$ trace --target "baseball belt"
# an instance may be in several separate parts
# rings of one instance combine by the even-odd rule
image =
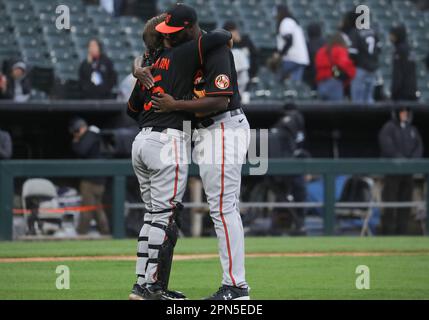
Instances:
[[[229,117],[233,117],[241,114],[245,114],[241,107],[236,109],[232,110],[223,111],[210,117],[204,118],[198,122],[197,127],[200,128],[206,128],[210,126],[215,123],[215,121],[221,120]]]

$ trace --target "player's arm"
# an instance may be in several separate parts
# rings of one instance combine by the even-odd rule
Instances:
[[[210,97],[205,97],[200,99],[190,100],[176,100],[171,96],[164,93],[157,96],[152,96],[152,102],[153,106],[161,111],[161,112],[176,111],[201,112],[205,113],[208,112],[212,112],[226,110],[229,102],[229,97],[224,96]]]
[[[231,65],[233,57],[230,51],[226,46],[223,46],[214,50],[207,56],[204,66],[204,75],[206,82],[204,89],[205,93],[205,97],[193,100],[177,100],[166,94],[161,94],[157,97],[153,97],[153,106],[163,111],[175,111],[180,110],[192,112],[196,112],[209,113],[219,111],[226,110],[229,102],[229,98],[233,95],[233,86],[231,82],[232,74]]]
[[[212,32],[208,33],[204,33],[199,37],[198,42],[198,49],[200,61],[202,66],[205,57],[210,51],[224,45],[229,45],[227,46],[232,47],[232,35],[230,32],[223,29],[217,29]]]
[[[138,119],[138,115],[142,112],[142,108],[144,101],[144,97],[147,92],[141,84],[139,80],[138,80],[135,85],[130,97],[127,103],[127,115],[137,121]]]
[[[203,64],[204,58],[209,52],[221,46],[227,45],[231,48],[233,44],[232,41],[232,37],[231,33],[223,29],[218,29],[212,32],[203,34],[196,40],[190,41],[176,48],[177,52],[177,56],[182,57],[181,60],[184,63],[190,63],[189,68],[193,68],[197,64],[201,66]],[[133,69],[133,75],[143,84],[145,88],[149,89],[154,86],[154,80],[151,71],[152,68],[151,63],[147,63],[151,59],[145,59],[142,55],[134,60]]]
[[[205,62],[207,55],[221,47],[225,47],[225,49],[227,45],[232,48],[232,37],[231,33],[223,29],[219,29],[209,33],[203,33],[199,36],[197,40],[189,41],[175,48],[175,57],[185,66],[191,70],[202,67],[201,66],[207,62]]]

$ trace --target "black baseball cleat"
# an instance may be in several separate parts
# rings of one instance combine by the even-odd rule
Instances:
[[[163,291],[161,296],[161,300],[187,300],[187,298],[182,292],[171,290],[167,290]]]
[[[142,286],[136,283],[133,286],[133,287],[130,294],[129,295],[129,300],[143,300],[143,293],[145,289],[145,286]]]
[[[133,287],[131,292],[129,296],[129,300],[161,300],[162,295],[162,291],[161,287],[155,284],[156,285],[148,286],[142,286],[136,283]]]
[[[249,289],[247,288],[240,288],[232,286],[222,285],[224,286],[220,287],[218,291],[211,296],[207,298],[204,299],[206,300],[250,300],[249,293]]]

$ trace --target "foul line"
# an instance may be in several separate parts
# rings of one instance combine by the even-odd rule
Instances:
[[[285,253],[252,253],[246,254],[246,258],[289,257],[293,258],[296,257],[366,257],[389,256],[408,256],[429,255],[429,251],[425,250],[419,251],[396,251],[364,252],[307,252]],[[54,257],[22,257],[0,258],[0,263],[32,262],[45,262],[68,261],[136,261],[136,256],[123,256],[117,255],[115,256],[76,256]],[[178,254],[174,256],[174,260],[176,261],[199,260],[212,259],[218,258],[218,254]]]

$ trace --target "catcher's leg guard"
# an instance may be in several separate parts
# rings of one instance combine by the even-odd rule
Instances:
[[[178,229],[175,221],[173,220],[165,230],[166,234],[166,239],[160,248],[158,258],[158,280],[163,289],[167,291],[171,269],[174,250],[177,241],[178,235]]]
[[[178,224],[177,222],[179,213],[183,209],[183,205],[180,203],[178,203],[175,209],[171,220],[168,226],[166,227],[165,232],[166,237],[163,243],[160,248],[158,256],[158,280],[164,290],[167,290],[168,286],[172,263],[174,248],[177,242],[178,234]]]

